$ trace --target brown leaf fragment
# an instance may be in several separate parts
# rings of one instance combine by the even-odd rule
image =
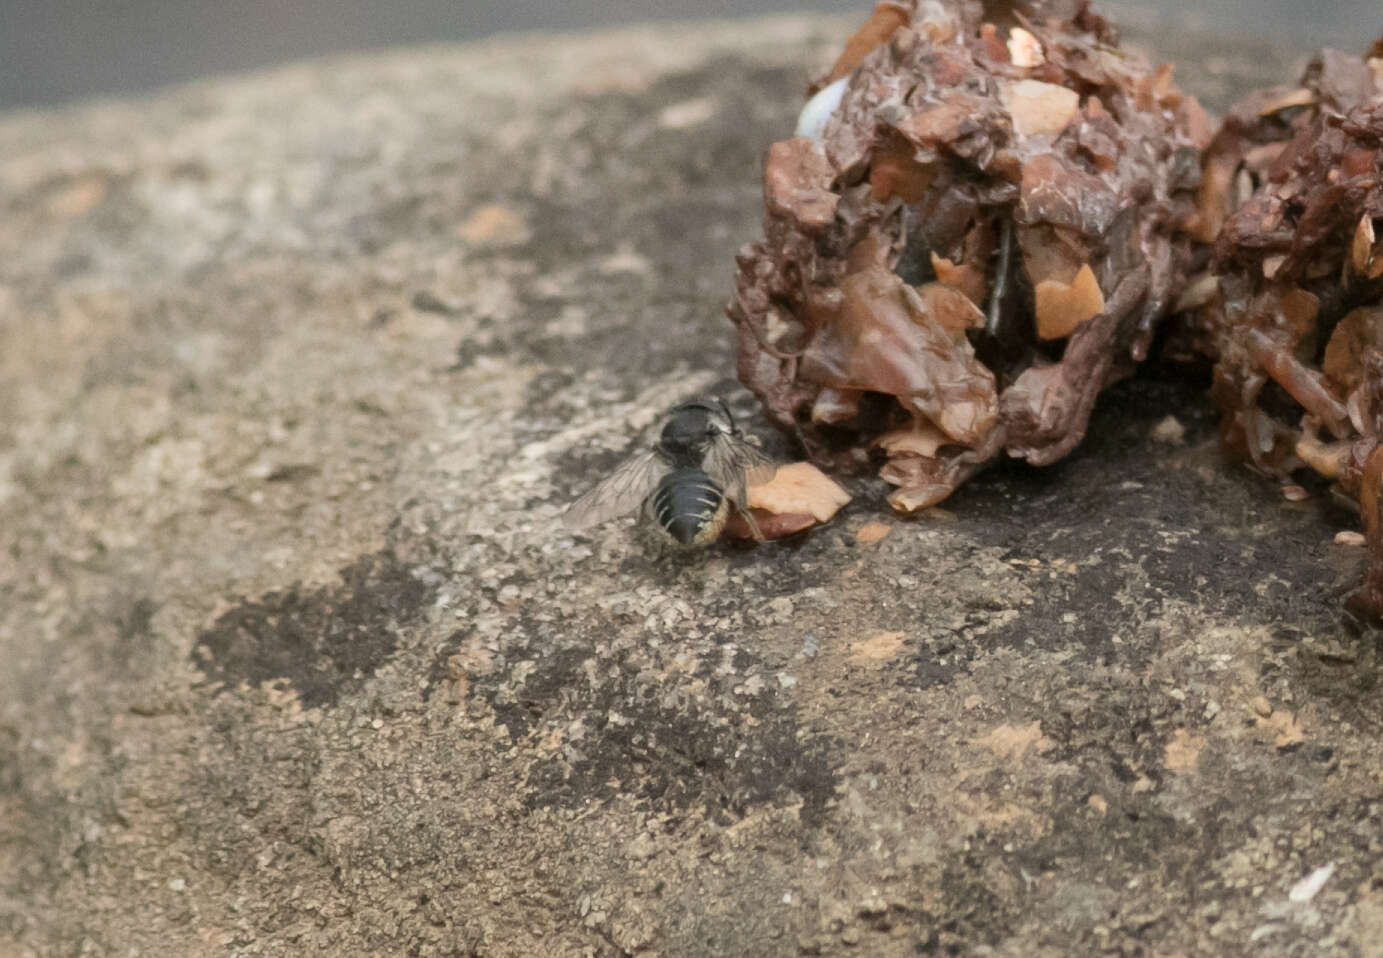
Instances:
[[[724,535],[732,539],[751,540],[756,538],[756,528],[759,537],[766,541],[771,541],[795,534],[818,524],[811,514],[797,513],[777,514],[751,510],[755,523],[752,527],[740,512],[731,514],[727,520],[724,529]]]
[[[978,307],[983,306],[986,292],[986,276],[982,271],[970,265],[953,263],[950,259],[939,256],[933,250],[930,254],[930,260],[939,282],[955,288],[963,293]]]
[[[749,486],[747,492],[748,506],[762,537],[770,540],[787,536],[830,520],[840,508],[849,502],[851,497],[842,487],[807,461],[781,465],[767,482]],[[741,514],[735,513],[727,521],[726,534],[733,538],[754,538],[754,530]]]
[[[823,82],[823,86],[852,73],[875,48],[888,41],[895,31],[908,23],[909,17],[905,9],[898,3],[880,2],[864,25],[848,39],[844,50]]]
[[[925,315],[957,337],[963,336],[966,330],[984,328],[986,319],[973,300],[961,290],[940,282],[932,282],[918,287],[902,286],[904,295],[917,315]]]
[[[1090,245],[1081,234],[1070,229],[1043,224],[1033,226],[1022,226],[1017,229],[1018,242],[1022,252],[1024,270],[1030,283],[1034,286],[1047,280],[1068,284],[1072,282],[1082,266],[1087,264],[1091,257]]]
[[[1040,153],[1027,160],[1022,169],[1021,192],[1021,208],[1024,223],[1044,223],[1069,228],[1089,236],[1100,236],[1111,226],[1119,208],[1119,199],[1104,179],[1062,162],[1056,154]]]
[[[1037,327],[1039,338],[1047,341],[1065,338],[1083,323],[1103,312],[1105,301],[1091,267],[1087,264],[1082,266],[1073,281],[1067,285],[1051,279],[1038,283],[1035,290]]]
[[[828,321],[801,358],[801,374],[809,380],[835,388],[858,389],[895,395],[906,408],[929,419],[959,443],[974,444],[989,430],[998,412],[993,374],[977,360],[968,341],[951,333],[914,298],[904,297],[902,281],[894,274],[878,268],[843,278],[838,286],[842,295],[840,308]]]
[[[875,200],[883,201],[896,196],[910,203],[917,202],[929,189],[937,174],[932,166],[919,162],[916,158],[917,147],[902,137],[897,135],[883,139],[875,148],[870,165],[869,182]]]
[[[970,127],[982,121],[986,103],[981,98],[956,90],[944,102],[915,110],[893,125],[909,141],[924,148],[934,148],[945,145],[959,138]]]
[[[824,228],[833,221],[839,199],[830,189],[833,173],[831,166],[820,143],[809,138],[802,137],[774,143],[770,148],[764,174],[764,196],[768,208],[779,215],[792,218],[808,229]]]
[[[1335,395],[1342,399],[1349,396],[1361,384],[1363,376],[1363,357],[1368,349],[1383,349],[1383,307],[1371,307],[1353,310],[1336,325],[1323,355],[1322,368],[1327,384]]]

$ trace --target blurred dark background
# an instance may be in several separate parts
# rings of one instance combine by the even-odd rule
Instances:
[[[407,44],[460,42],[504,31],[580,29],[652,19],[734,17],[798,10],[864,14],[873,0],[394,0],[0,0],[0,108],[44,105],[90,96],[126,93],[213,74],[247,70],[311,56]],[[1184,28],[1224,31],[1270,38],[1284,46],[1305,51],[1324,42],[1359,49],[1383,29],[1383,13],[1378,0],[1163,0],[1155,3],[1123,4],[1144,23],[1158,20]],[[1098,6],[1118,12],[1112,3]]]

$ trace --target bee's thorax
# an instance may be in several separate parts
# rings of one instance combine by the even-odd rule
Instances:
[[[674,468],[692,468],[700,466],[713,439],[733,428],[717,410],[705,403],[691,402],[677,407],[669,417],[660,435],[659,450]]]

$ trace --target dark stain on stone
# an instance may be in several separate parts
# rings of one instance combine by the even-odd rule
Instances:
[[[946,506],[981,545],[1004,547],[1013,559],[1038,555],[1064,557],[1077,566],[1075,574],[1041,575],[1033,580],[1034,604],[1016,621],[988,637],[990,643],[1015,647],[1034,642],[1043,649],[1078,646],[1085,661],[1128,661],[1130,649],[1112,640],[1163,611],[1170,599],[1220,610],[1230,620],[1244,622],[1311,621],[1332,632],[1340,621],[1326,553],[1335,522],[1344,525],[1328,508],[1291,509],[1283,503],[1274,483],[1224,464],[1209,450],[1214,441],[1214,420],[1200,381],[1154,369],[1110,389],[1093,416],[1086,441],[1073,457],[1041,470],[1010,462],[995,468],[961,490]],[[1173,447],[1148,438],[1157,421],[1171,413],[1186,427],[1185,446]]]
[[[299,584],[238,603],[199,635],[192,655],[209,680],[231,687],[284,680],[298,691],[304,707],[334,704],[343,691],[360,686],[397,648],[399,630],[415,622],[432,602],[437,588],[418,579],[391,548],[363,557],[340,571],[341,584],[319,588],[306,588]]]
[[[152,619],[158,608],[157,604],[149,597],[142,597],[133,601],[116,613],[114,622],[116,626],[118,639],[122,646],[126,646],[148,635],[151,629]]]
[[[748,662],[742,652],[735,655],[736,674],[728,677],[704,675],[705,693],[681,692],[675,679],[648,674],[626,660],[593,658],[588,646],[555,648],[537,657],[536,665],[516,682],[512,668],[476,681],[475,692],[489,703],[514,742],[536,742],[559,730],[564,747],[530,765],[526,801],[530,808],[574,808],[631,792],[659,809],[698,808],[724,824],[763,804],[801,802],[801,819],[810,828],[822,823],[838,782],[832,763],[832,742],[802,727],[793,708],[779,704],[770,691],[742,703],[730,689],[745,680]],[[570,735],[572,723],[580,723],[581,733]]]

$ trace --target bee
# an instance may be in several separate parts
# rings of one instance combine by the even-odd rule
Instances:
[[[666,415],[657,443],[626,460],[616,471],[570,506],[563,519],[570,529],[586,528],[641,508],[671,540],[684,547],[702,546],[717,539],[732,509],[741,512],[758,539],[758,528],[747,508],[747,486],[771,479],[778,465],[747,440],[722,400],[695,399],[678,404]]]

